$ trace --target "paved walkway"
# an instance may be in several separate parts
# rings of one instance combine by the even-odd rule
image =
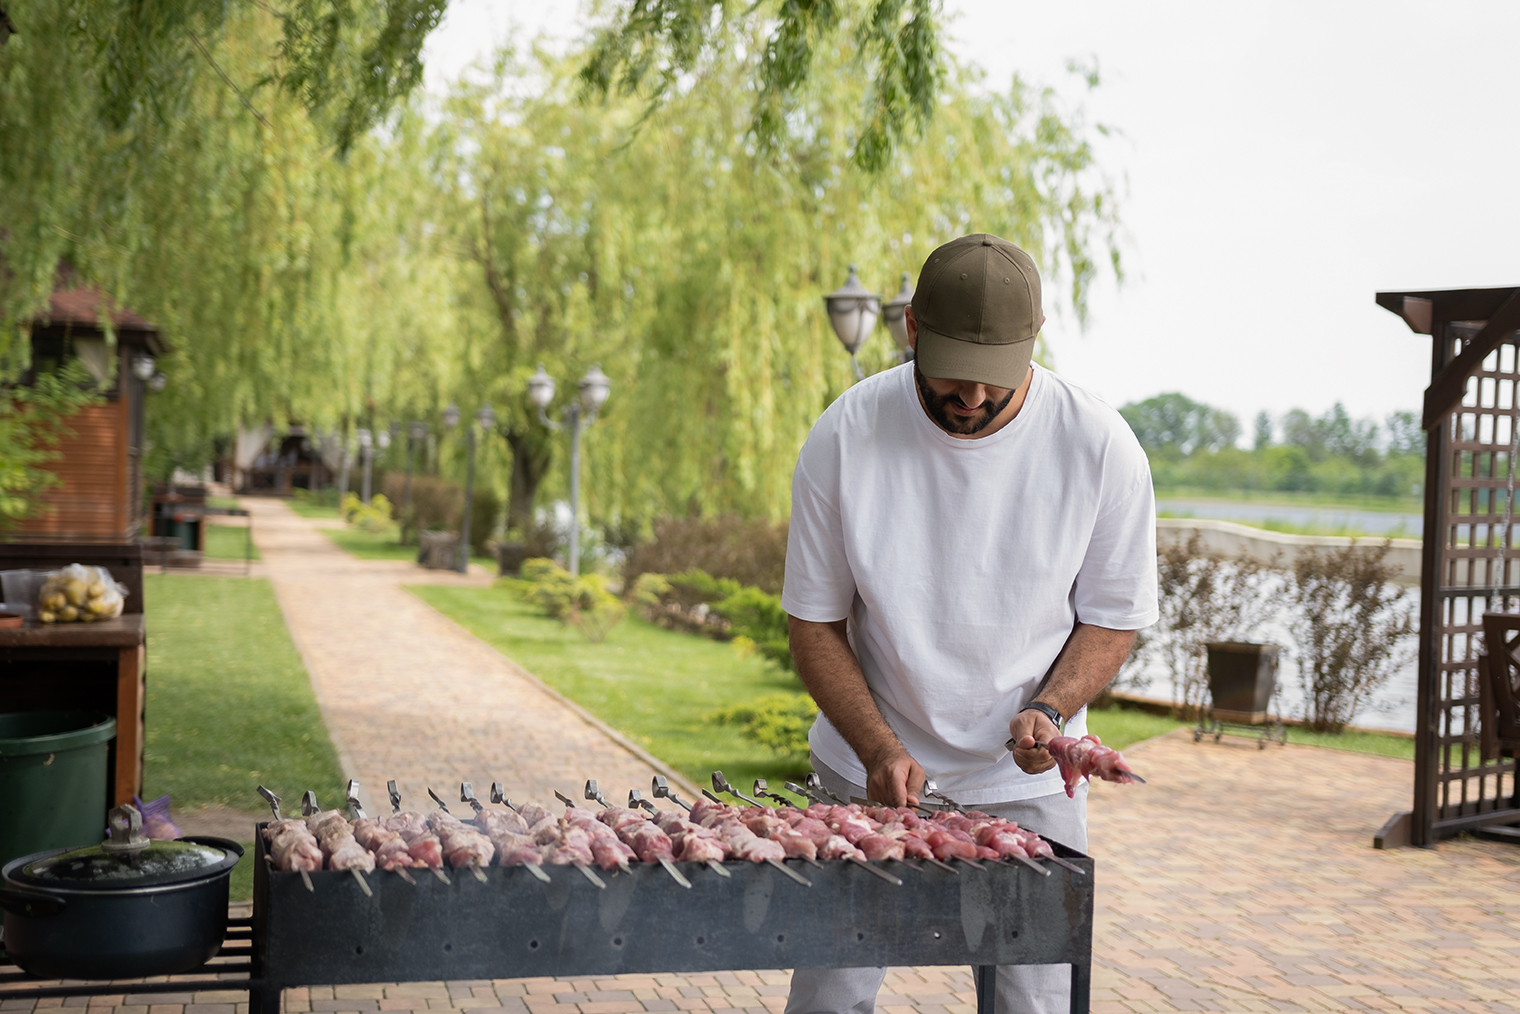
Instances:
[[[467,575],[421,569],[411,562],[361,561],[340,550],[318,530],[322,523],[303,519],[277,499],[245,498],[265,569],[309,673],[346,771],[360,780],[372,811],[385,802],[385,781],[395,778],[405,801],[421,807],[431,786],[447,799],[457,798],[460,781],[471,781],[483,798],[493,779],[505,782],[509,794],[552,803],[554,789],[578,795],[586,777],[598,777],[608,792],[648,787],[654,769],[631,749],[576,712],[512,662],[401,588],[402,583],[489,584],[492,576],[476,567]]]
[[[1134,746],[1125,755],[1151,781],[1145,786],[1096,785],[1091,797],[1091,852],[1098,860],[1093,1011],[1102,1014],[1184,1011],[1473,1011],[1512,1014],[1520,1010],[1520,848],[1462,838],[1429,850],[1374,851],[1370,837],[1389,815],[1408,806],[1412,767],[1407,762],[1297,746],[1258,751],[1253,742],[1194,743],[1182,733]],[[375,788],[397,776],[410,794],[465,778],[501,778],[543,799],[550,787],[574,788],[561,771],[587,772],[616,785],[648,783],[647,766],[524,677],[514,666],[397,587],[422,576],[414,566],[354,562],[279,504],[254,500],[261,549],[292,628],[301,643],[332,727],[355,770]],[[645,1011],[779,1012],[784,1005],[786,971],[487,981],[317,988],[286,992],[286,1010],[297,1012],[469,1009],[475,1014],[638,1014]],[[877,1008],[885,1014],[975,1014],[969,973],[963,968],[892,969]],[[168,981],[164,993],[123,1007],[121,997],[96,998],[91,1014],[247,1014],[241,993],[174,994]],[[29,1010],[31,1002],[3,1001],[2,1010]],[[40,1001],[36,1007],[86,1005],[80,1001]],[[432,580],[483,581],[484,577],[434,576]]]

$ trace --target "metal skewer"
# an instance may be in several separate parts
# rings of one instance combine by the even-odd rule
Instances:
[[[669,798],[679,806],[688,811],[692,809],[691,805],[687,803],[668,786],[667,779],[661,775],[655,775],[652,780],[652,795],[656,798]]]
[[[848,805],[845,800],[835,794],[824,786],[816,772],[809,772],[805,779],[805,783],[817,798],[815,792],[821,792],[838,805]]]
[[[711,775],[712,784],[715,791],[724,793],[735,797],[755,806],[765,808],[765,804],[742,794],[728,782],[721,771],[714,771]]]
[[[280,810],[281,798],[262,785],[258,785],[257,791],[269,804],[273,815],[276,821],[283,820]],[[314,892],[314,886],[308,873],[305,869],[297,870],[300,875],[304,885],[309,892]],[[266,853],[266,862],[273,866],[273,858]]]
[[[640,791],[636,789],[630,789],[628,799],[628,808],[636,810],[643,808],[652,813],[658,812],[658,808],[653,805],[650,801],[644,799]]]
[[[302,816],[309,817],[320,810],[314,790],[307,790],[302,796]],[[367,896],[372,896],[372,891],[360,872],[356,869],[350,869],[361,889]]]
[[[1147,780],[1132,771],[1121,772],[1139,784],[1148,784]],[[1011,752],[1015,750],[1018,743],[1017,739],[1011,738],[1005,742],[1005,748]],[[1045,750],[1049,753],[1049,745],[1045,742],[1035,742],[1035,748]]]
[[[652,792],[658,798],[671,798],[688,811],[691,807],[669,790],[664,776],[655,776],[652,783]],[[639,790],[631,789],[629,795],[629,804],[631,808],[643,807],[652,813],[658,812],[658,808],[651,802],[643,798]],[[717,874],[726,879],[731,879],[732,874],[723,865],[720,860],[710,859],[704,863]]]
[[[813,884],[799,873],[785,866],[783,862],[774,858],[766,858],[764,861],[803,886],[811,888]]]
[[[346,791],[348,805],[353,813],[356,821],[366,819],[366,815],[358,798],[360,787],[358,780],[349,780]],[[410,884],[416,886],[416,880],[405,867],[397,867],[393,871]]]
[[[772,799],[792,808],[797,808],[795,801],[779,794],[768,790],[767,779],[757,778],[754,782],[753,793],[756,797]]]
[[[489,798],[492,803],[505,804],[516,813],[516,808],[505,795],[504,784],[498,781],[493,781],[490,791]],[[540,864],[523,862],[522,866],[527,869],[530,874],[544,883],[552,883],[552,880]],[[466,790],[473,800],[473,792],[469,783],[462,783],[461,790],[463,799]],[[481,812],[484,808],[477,805],[479,801],[472,801],[472,805],[476,805],[477,813]]]
[[[815,793],[810,789],[791,781],[784,781],[784,786],[787,790],[795,793],[816,803],[827,806],[834,804],[831,800]]]
[[[401,813],[401,794],[396,790],[394,777],[385,783],[386,791],[391,797],[391,813]],[[453,880],[448,879],[448,874],[436,867],[427,867],[427,870],[444,883],[453,883]],[[444,810],[448,810],[443,801],[438,799],[430,788],[426,795],[432,795],[438,802],[439,806],[444,806]]]
[[[599,789],[596,779],[588,779],[585,784],[584,793],[585,798],[596,801],[605,808],[611,808],[611,804],[606,801]]]
[[[364,819],[365,815],[358,799],[359,787],[359,781],[350,779],[347,784],[346,789],[347,804],[354,816],[354,820]],[[373,897],[373,892],[359,869],[350,867],[349,871],[353,874],[363,893],[368,897]]]

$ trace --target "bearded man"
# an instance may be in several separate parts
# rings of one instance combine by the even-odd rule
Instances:
[[[796,466],[783,598],[795,667],[821,711],[809,737],[814,768],[830,791],[898,806],[918,804],[926,777],[957,802],[1012,820],[1079,850],[1086,850],[1086,785],[1070,800],[1043,744],[1055,735],[1084,735],[1087,703],[1111,682],[1132,647],[1135,631],[1157,620],[1154,494],[1146,456],[1120,414],[1093,395],[1031,361],[1042,321],[1039,273],[1028,254],[998,236],[963,236],[935,250],[924,264],[906,320],[915,360],[857,383],[822,414],[805,443]],[[885,969],[796,969],[785,1014],[871,1014]],[[1070,974],[1065,966],[1005,966],[996,975],[999,1014],[1068,1011]]]

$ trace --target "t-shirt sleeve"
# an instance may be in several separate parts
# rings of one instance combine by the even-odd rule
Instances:
[[[857,585],[846,554],[842,522],[837,502],[811,480],[805,464],[809,449],[805,446],[793,476],[791,514],[782,598],[783,609],[792,616],[809,622],[830,623],[849,617]]]
[[[1157,572],[1155,504],[1149,466],[1137,444],[1128,457],[1112,498],[1105,498],[1075,583],[1074,602],[1078,622],[1120,630],[1135,630],[1154,624],[1159,617],[1157,602]]]

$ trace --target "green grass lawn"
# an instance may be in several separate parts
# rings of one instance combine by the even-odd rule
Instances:
[[[335,750],[325,728],[305,670],[290,638],[268,582],[260,579],[144,574],[148,634],[147,709],[144,796],[150,799],[169,792],[175,811],[213,803],[253,812],[264,807],[254,788],[261,783],[293,802],[306,787],[339,789],[342,777]],[[234,873],[232,897],[246,899],[251,893],[252,862],[240,862]]]
[[[292,498],[284,501],[291,510],[300,516],[313,519],[328,518],[338,518],[340,514],[336,506],[330,506],[301,499]]]
[[[1259,505],[1338,507],[1372,511],[1419,514],[1423,512],[1423,500],[1415,497],[1388,497],[1310,492],[1206,490],[1178,486],[1155,489],[1155,494],[1159,500],[1178,498],[1205,502],[1210,501],[1238,503],[1243,502]]]
[[[400,544],[399,539],[399,526],[392,522],[385,532],[377,533],[350,526],[339,528],[322,529],[323,534],[341,549],[360,559],[367,560],[393,560],[416,561],[418,549],[415,544]],[[471,563],[490,568],[496,568],[496,561],[489,557],[471,554]]]
[[[1414,741],[1411,737],[1373,731],[1351,730],[1341,733],[1321,733],[1297,727],[1289,727],[1287,731],[1288,743],[1314,746],[1410,760],[1414,759]]]
[[[1136,709],[1111,706],[1103,709],[1090,709],[1087,718],[1088,732],[1100,738],[1105,745],[1121,750],[1137,742],[1164,734],[1191,724]]]
[[[665,630],[632,615],[615,628],[603,644],[588,644],[577,631],[547,617],[501,588],[482,589],[441,586],[409,586],[410,591],[513,659],[548,684],[629,737],[699,785],[707,785],[712,770],[722,770],[733,785],[747,791],[757,776],[767,778],[774,786],[807,770],[806,765],[779,759],[766,748],[740,738],[732,727],[702,721],[711,712],[767,694],[802,689],[796,679],[756,656],[741,657],[730,644]]]
[[[205,555],[209,559],[244,560],[248,548],[246,542],[248,535],[248,529],[242,525],[222,524],[206,524]],[[254,545],[251,549],[251,560],[261,560],[258,548]]]

